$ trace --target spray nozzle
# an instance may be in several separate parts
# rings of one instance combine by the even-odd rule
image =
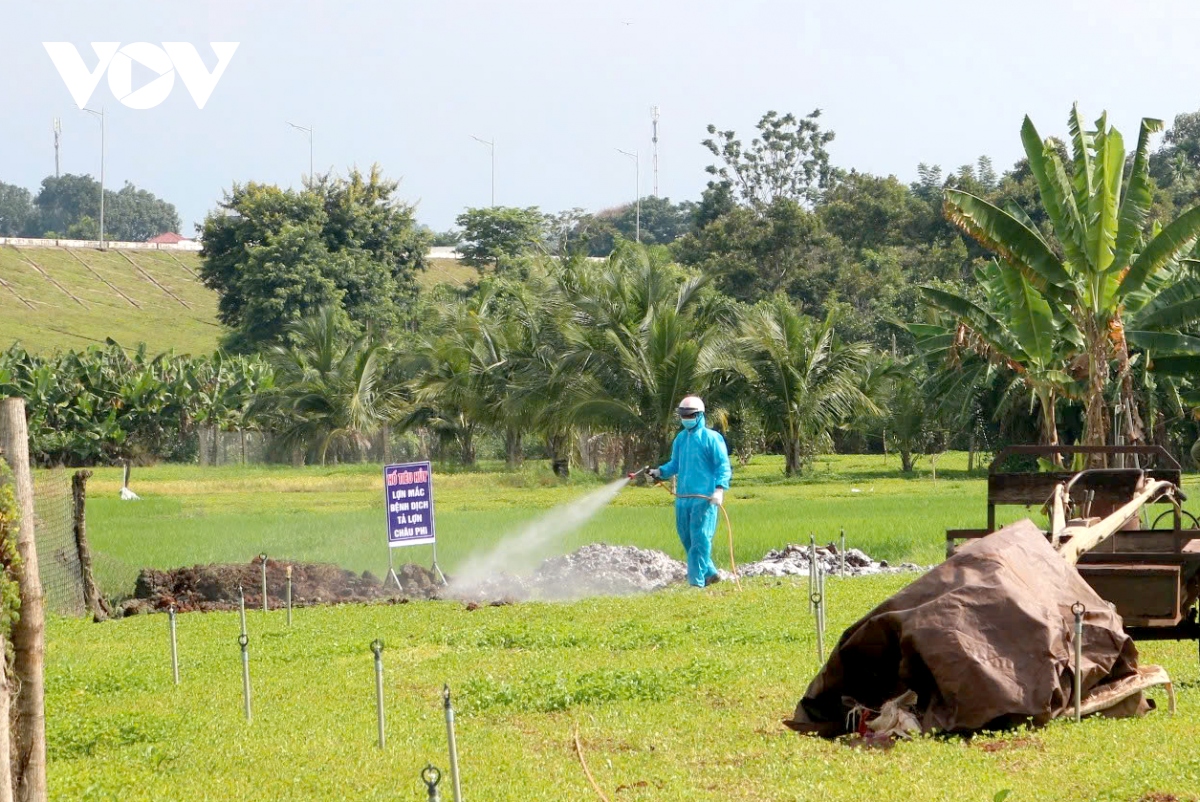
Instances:
[[[649,466],[646,466],[636,471],[627,474],[627,479],[631,481],[635,479],[638,476],[644,473],[649,470]]]

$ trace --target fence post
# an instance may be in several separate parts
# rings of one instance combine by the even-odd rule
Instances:
[[[0,802],[13,802],[13,792],[10,733],[7,723],[0,732]],[[6,664],[8,660],[0,661],[0,721],[8,723],[10,712],[10,692],[8,672]],[[0,654],[4,653],[5,644],[2,636],[0,636]]]
[[[21,601],[21,615],[13,625],[14,671],[17,685],[14,750],[21,757],[14,781],[16,796],[25,802],[44,802],[47,797],[44,695],[44,596],[40,580],[34,528],[34,500],[29,458],[29,443],[24,400],[20,398],[0,398],[0,450],[12,469],[15,494],[20,516],[16,542],[22,565],[18,578]]]
[[[101,594],[94,578],[92,559],[86,535],[86,486],[88,478],[92,477],[92,471],[80,470],[73,473],[72,482],[73,523],[86,607],[97,621],[103,621],[111,615],[111,609]]]

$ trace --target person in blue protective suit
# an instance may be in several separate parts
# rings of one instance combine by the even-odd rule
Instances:
[[[687,556],[689,584],[702,588],[719,580],[719,574],[711,556],[712,543],[718,520],[718,507],[723,504],[723,495],[731,481],[731,468],[726,444],[722,435],[706,427],[703,401],[695,396],[688,396],[681,401],[677,411],[683,429],[673,441],[671,459],[661,467],[649,469],[648,474],[652,479],[659,480],[677,476],[675,509],[677,532]]]

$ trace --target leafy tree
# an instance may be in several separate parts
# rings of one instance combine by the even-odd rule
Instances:
[[[22,187],[0,182],[0,236],[7,237],[13,237],[24,236],[35,212],[30,192]]]
[[[737,300],[752,302],[782,292],[810,308],[816,309],[832,288],[843,249],[824,229],[818,216],[793,199],[779,198],[761,210],[738,206],[700,230],[688,235],[677,244],[676,251],[682,263],[695,266],[714,278],[717,287]]]
[[[115,240],[141,242],[163,233],[180,231],[181,222],[174,205],[162,200],[145,190],[139,189],[128,182],[116,193],[106,190],[105,226],[107,238]]]
[[[87,224],[85,217],[98,222],[100,215],[100,185],[89,175],[69,175],[46,177],[34,201],[36,216],[26,229],[33,235],[41,236],[48,232],[66,232],[76,225],[76,232],[89,231],[95,224],[97,236],[99,223]],[[182,225],[175,206],[127,182],[119,191],[105,190],[105,239],[117,241],[144,241],[163,232],[178,232]]]
[[[817,121],[821,112],[819,108],[803,118],[790,113],[780,116],[776,111],[768,111],[757,123],[758,135],[746,147],[733,130],[718,131],[711,123],[707,128],[710,138],[701,142],[721,163],[706,168],[717,184],[725,185],[740,203],[758,208],[766,207],[778,199],[785,198],[810,206],[819,200],[822,192],[834,183],[836,174],[829,162],[827,146],[834,138],[833,131],[823,131]]]
[[[412,207],[395,198],[398,183],[384,179],[376,167],[366,176],[355,170],[346,178],[324,176],[299,191],[259,184],[235,185],[215,212],[208,214],[203,228],[201,277],[206,285],[219,293],[218,317],[235,331],[227,344],[236,350],[250,350],[284,342],[291,323],[311,315],[323,306],[339,307],[352,334],[371,329],[379,336],[411,322],[417,289],[416,272],[424,269],[429,237],[416,227]]]
[[[666,245],[673,242],[689,230],[696,204],[690,202],[672,203],[669,198],[648,196],[640,200],[640,221],[641,243],[649,245]],[[638,230],[638,205],[630,203],[595,215],[602,220],[610,220],[615,231],[626,240],[635,240]],[[594,256],[607,256],[612,249],[611,242],[606,250],[601,253],[593,252]]]
[[[520,208],[516,207],[470,208],[456,218],[456,223],[462,230],[462,242],[459,247],[463,262],[476,267],[491,266],[500,269],[511,264],[518,259],[538,252],[543,248],[548,232],[548,219],[537,207]]]
[[[431,245],[435,247],[452,247],[458,245],[462,239],[461,233],[453,230],[438,232],[431,232]]]
[[[946,190],[946,214],[955,224],[999,256],[1006,270],[1019,272],[1027,283],[1031,301],[1046,304],[1079,333],[1079,357],[1085,364],[1085,444],[1104,444],[1107,432],[1106,394],[1115,362],[1123,400],[1133,402],[1129,347],[1121,310],[1128,299],[1170,269],[1193,248],[1200,229],[1200,207],[1189,210],[1159,232],[1146,232],[1146,219],[1153,200],[1153,184],[1148,171],[1148,137],[1163,126],[1158,120],[1144,119],[1127,181],[1122,187],[1126,165],[1123,139],[1102,114],[1094,130],[1088,130],[1075,107],[1068,120],[1072,139],[1072,165],[1069,173],[1053,140],[1043,140],[1026,117],[1021,139],[1055,238],[1044,237],[1026,213],[1013,203],[1002,209],[975,195],[957,190]],[[1135,419],[1128,426],[1131,440],[1142,440],[1140,427]]]
[[[750,401],[759,412],[768,437],[784,454],[786,475],[802,473],[811,457],[832,447],[831,432],[864,410],[876,411],[875,405],[861,390],[860,381],[866,370],[870,349],[864,344],[844,344],[835,333],[832,318],[819,322],[800,314],[786,297],[776,296],[756,305],[745,317],[738,343],[744,354],[751,372]]]
[[[916,239],[916,228],[921,220],[922,204],[919,198],[893,176],[883,178],[851,170],[838,185],[827,192],[818,209],[818,215],[828,231],[853,250],[875,249]]]

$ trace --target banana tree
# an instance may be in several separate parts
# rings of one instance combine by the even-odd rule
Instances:
[[[929,357],[942,357],[946,364],[956,367],[961,364],[964,352],[970,352],[993,364],[1008,368],[1038,406],[1042,441],[1049,446],[1059,444],[1056,411],[1059,400],[1078,396],[1082,389],[1069,373],[1069,365],[1084,340],[1073,318],[1062,307],[1047,300],[1021,272],[1005,268],[999,262],[993,261],[976,270],[976,280],[983,292],[979,302],[944,288],[926,286],[921,289],[927,302],[948,316],[949,321],[907,326],[917,339],[918,349]]]
[[[1043,139],[1027,116],[1020,134],[1054,237],[1044,236],[1025,211],[1011,203],[1003,209],[970,193],[954,190],[945,191],[946,218],[998,255],[1004,271],[1020,274],[1037,300],[1062,311],[1082,338],[1070,366],[1086,378],[1083,399],[1085,407],[1084,444],[1099,445],[1107,441],[1106,393],[1115,363],[1123,399],[1133,401],[1128,342],[1123,312],[1128,299],[1171,269],[1192,249],[1200,232],[1200,207],[1193,207],[1158,231],[1145,230],[1153,192],[1148,156],[1149,136],[1163,128],[1160,120],[1143,119],[1127,181],[1123,136],[1101,116],[1092,130],[1087,129],[1076,105],[1069,116],[1072,158],[1068,165],[1058,154],[1055,140]],[[1129,436],[1136,441],[1142,439],[1137,419],[1131,417]]]

